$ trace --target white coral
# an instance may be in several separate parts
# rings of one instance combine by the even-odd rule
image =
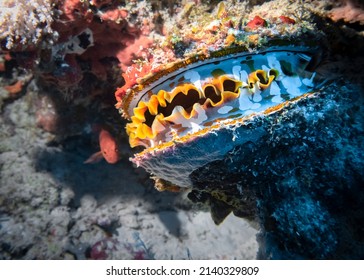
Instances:
[[[6,40],[5,48],[10,49],[15,48],[19,44],[26,46],[32,44],[38,44],[45,35],[49,35],[56,36],[51,28],[51,24],[53,21],[53,13],[52,8],[53,4],[53,0],[0,0],[0,40]]]

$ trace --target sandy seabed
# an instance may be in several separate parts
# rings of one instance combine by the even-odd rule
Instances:
[[[257,231],[242,219],[230,215],[221,226],[216,226],[210,217],[210,213],[191,204],[184,193],[160,193],[153,188],[153,183],[143,171],[134,168],[127,158],[114,165],[110,165],[105,162],[93,164],[83,164],[84,160],[93,152],[82,135],[66,141],[62,146],[50,144],[53,136],[36,127],[34,101],[37,97],[36,87],[27,87],[34,89],[20,98],[4,104],[0,119],[0,247],[0,259],[83,259],[90,258],[131,259],[136,257],[136,252],[145,251],[144,258],[167,259],[254,259],[258,248],[255,236]],[[97,245],[102,246],[101,255],[97,253]],[[6,92],[1,87],[2,95]]]

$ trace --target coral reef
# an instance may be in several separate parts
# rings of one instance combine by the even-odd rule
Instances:
[[[221,223],[229,213],[258,222],[261,228],[259,257],[276,259],[287,258],[361,258],[364,254],[360,232],[362,227],[357,224],[364,214],[359,208],[364,199],[359,186],[363,185],[363,156],[360,150],[363,145],[362,115],[363,109],[362,83],[349,86],[337,78],[338,73],[328,66],[347,45],[340,42],[345,35],[338,27],[328,25],[311,10],[304,9],[291,11],[282,8],[283,3],[269,2],[257,8],[245,19],[242,5],[234,4],[233,10],[227,0],[216,6],[213,12],[207,15],[192,4],[182,11],[176,26],[184,27],[166,32],[166,39],[144,64],[152,66],[146,69],[139,67],[140,71],[128,70],[135,76],[116,92],[117,106],[130,122],[127,127],[131,147],[142,146],[147,148],[134,155],[133,162],[149,171],[156,180],[156,188],[160,190],[175,190],[179,187],[191,189],[189,199],[210,205],[212,217],[217,224]],[[360,81],[362,74],[348,75],[344,63],[339,71],[347,80]],[[351,55],[359,55],[363,40],[359,34],[353,38],[357,43]],[[354,205],[355,211],[342,209],[343,205]],[[290,3],[285,8],[298,8]],[[323,151],[329,152],[326,157],[321,157]],[[337,118],[347,113],[348,118]],[[339,135],[339,140],[329,135]],[[344,148],[341,141],[348,142]],[[345,220],[350,215],[351,221]],[[314,168],[318,164],[320,169]]]
[[[0,231],[1,237],[1,258],[130,259],[172,258],[170,246],[165,252],[153,251],[151,237],[164,245],[171,241],[155,229],[160,227],[152,213],[158,212],[159,220],[178,238],[188,235],[173,217],[180,215],[184,224],[190,217],[182,210],[190,204],[179,206],[164,200],[166,194],[147,194],[148,203],[135,197],[155,190],[142,188],[137,181],[146,174],[132,169],[126,158],[150,172],[158,191],[169,190],[178,198],[186,196],[197,205],[210,211],[214,222],[241,231],[236,225],[228,224],[230,212],[260,226],[258,258],[279,259],[314,259],[363,258],[363,169],[363,56],[362,7],[358,1],[177,1],[58,0],[50,1],[27,1],[7,0],[2,2],[0,17],[0,63],[1,145]],[[191,258],[190,250],[173,245],[180,248],[176,258]],[[175,206],[163,210],[152,208],[169,203]],[[228,258],[245,256],[231,249]],[[228,242],[223,242],[220,252],[226,252]],[[141,231],[140,236],[130,236],[130,231]],[[94,166],[102,157],[113,166],[101,162]],[[197,258],[204,257],[197,250]],[[190,227],[197,231],[196,223]]]
[[[53,17],[53,0],[24,1],[20,0],[5,0],[0,2],[0,33],[1,45],[8,49],[18,49],[22,50],[26,49],[30,49],[40,44],[46,44],[57,40],[58,34],[52,29]]]
[[[102,138],[100,134],[102,130],[107,130],[111,136],[122,142],[124,135],[122,125],[117,122],[113,122],[108,111],[114,111],[114,103],[112,91],[124,82],[120,74],[137,57],[148,56],[146,51],[152,40],[153,18],[150,3],[131,1],[123,6],[119,1],[97,1],[57,0],[55,1],[37,1],[22,3],[18,1],[4,1],[5,8],[1,11],[1,27],[4,31],[0,36],[3,43],[4,50],[9,51],[17,64],[33,72],[41,91],[45,94],[38,103],[38,125],[55,134],[60,141],[68,137],[82,133],[89,127],[98,127],[93,130],[94,138]],[[19,88],[21,81],[8,89],[13,92]],[[18,23],[9,25],[9,21]],[[51,114],[49,108],[53,108]]]

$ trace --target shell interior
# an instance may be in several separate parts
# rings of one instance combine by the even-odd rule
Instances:
[[[134,96],[129,109],[132,110],[131,123],[127,124],[127,130],[131,147],[142,146],[149,148],[204,129],[219,121],[230,120],[263,112],[279,104],[315,90],[321,83],[317,77],[316,73],[307,70],[314,60],[315,52],[298,50],[273,50],[257,53],[242,53],[216,59],[207,60],[192,64],[178,70],[159,80]]]

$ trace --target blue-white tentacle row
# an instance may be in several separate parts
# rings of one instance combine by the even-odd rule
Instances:
[[[131,122],[126,126],[131,146],[138,146],[153,147],[157,145],[207,128],[218,121],[229,120],[263,112],[276,105],[315,90],[322,81],[317,77],[316,73],[308,70],[316,63],[317,50],[312,50],[301,48],[288,48],[282,49],[276,48],[254,53],[237,53],[229,55],[216,56],[189,64],[169,72],[134,94],[128,108],[128,113],[131,117]]]

